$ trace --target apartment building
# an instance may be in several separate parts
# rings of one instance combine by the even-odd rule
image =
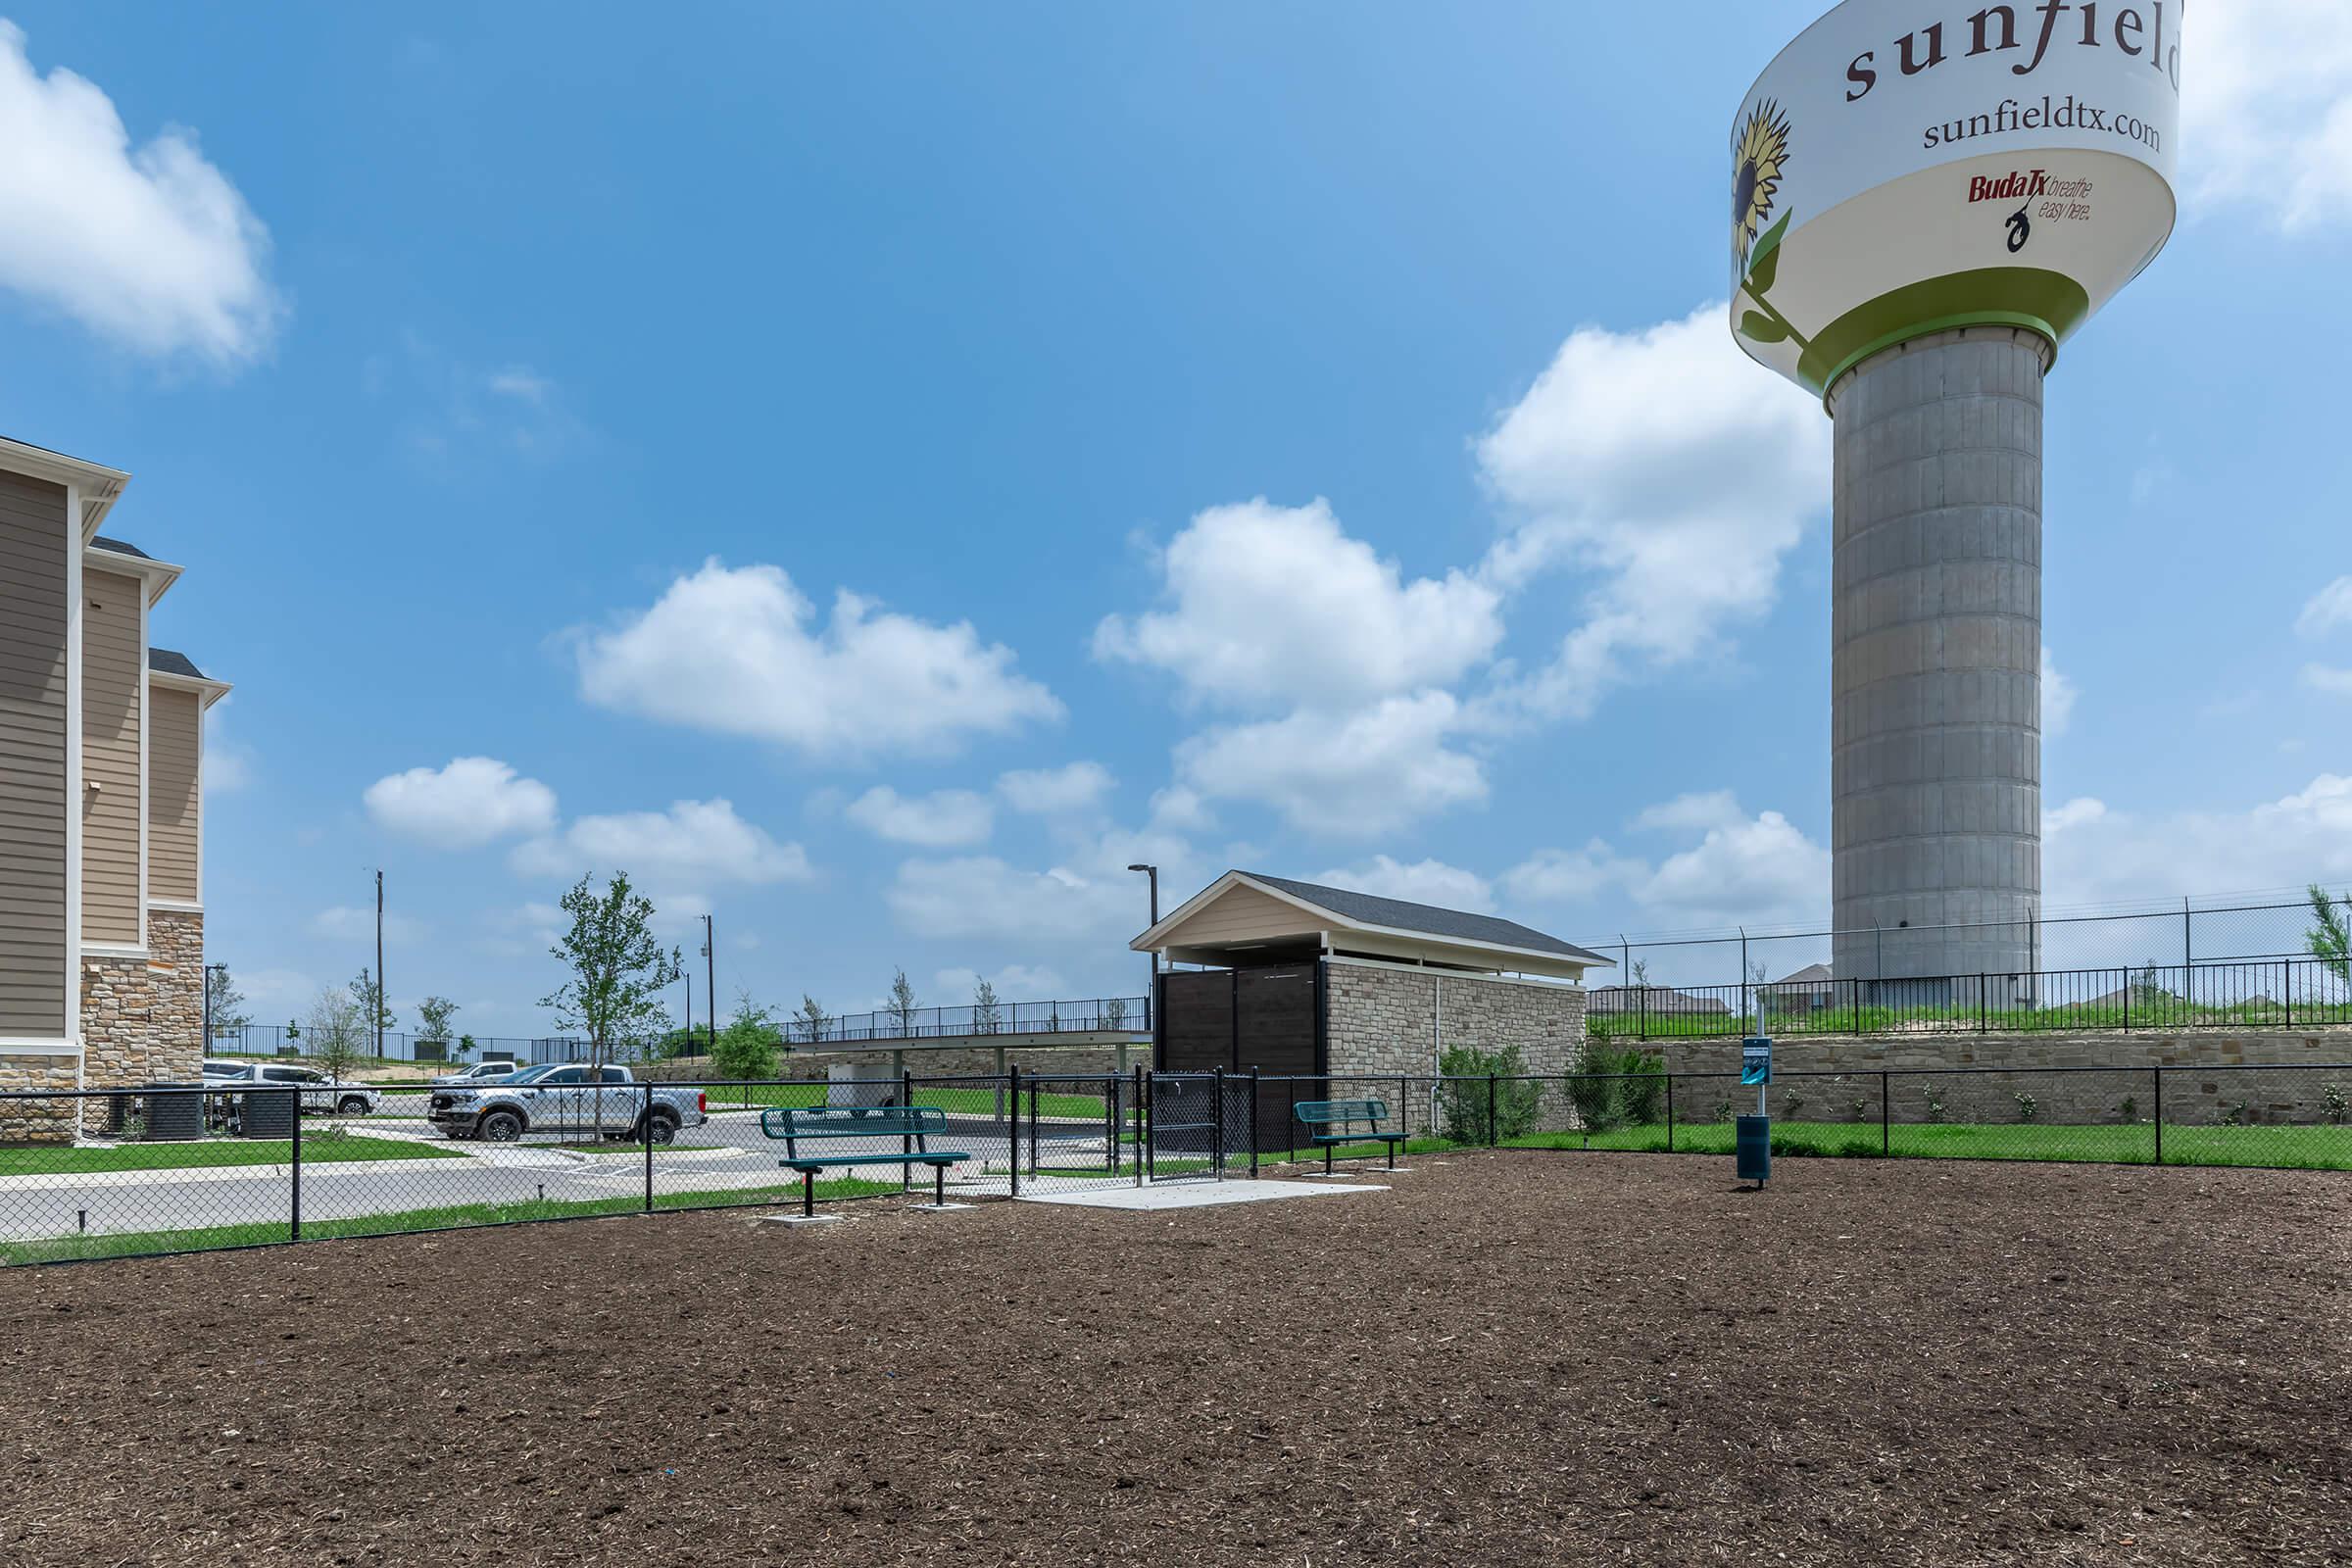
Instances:
[[[184,569],[100,532],[129,477],[122,471],[0,437],[0,1090],[74,1089],[194,1079],[200,1069],[205,971],[201,793],[204,711],[230,689],[149,637],[153,612]]]

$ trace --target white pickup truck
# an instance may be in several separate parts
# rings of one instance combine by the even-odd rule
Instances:
[[[531,1067],[478,1087],[451,1084],[433,1086],[426,1112],[429,1123],[445,1137],[509,1143],[528,1134],[553,1133],[594,1138],[650,1137],[654,1143],[669,1144],[681,1128],[702,1126],[708,1119],[706,1099],[699,1090],[651,1087],[635,1082],[627,1067],[564,1064]]]

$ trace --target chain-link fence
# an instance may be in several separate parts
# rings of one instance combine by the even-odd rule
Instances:
[[[1279,1078],[1254,1073],[889,1077],[802,1082],[630,1083],[613,1070],[570,1067],[522,1085],[410,1090],[356,1111],[298,1087],[148,1086],[130,1091],[0,1094],[0,1263],[70,1260],[627,1213],[938,1194],[953,1201],[1081,1193],[1117,1185],[1311,1172],[1325,1162],[1374,1176],[1401,1155],[1485,1147],[1728,1154],[1736,1116],[1755,1109],[1756,1093],[1732,1074],[1689,1073]],[[2352,1065],[1781,1072],[1766,1094],[1780,1155],[2085,1161],[2352,1170]],[[809,1117],[826,1133],[819,1170],[789,1168],[813,1152],[779,1135]]]

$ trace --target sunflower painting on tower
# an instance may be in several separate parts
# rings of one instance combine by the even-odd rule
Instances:
[[[1734,140],[1735,180],[1732,233],[1733,247],[1742,271],[1764,220],[1770,215],[1778,194],[1781,178],[1789,159],[1790,124],[1788,116],[1774,99],[1758,102]]]

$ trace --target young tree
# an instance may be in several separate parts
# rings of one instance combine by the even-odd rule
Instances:
[[[992,983],[984,978],[975,983],[971,1007],[973,1031],[977,1034],[993,1034],[1001,1031],[1003,1021],[1003,1012],[1000,999]]]
[[[2307,944],[2312,955],[2341,982],[2352,985],[2352,899],[2336,901],[2321,886],[2315,883],[2308,890],[2315,921],[2307,937]]]
[[[365,966],[347,988],[371,1044],[375,1038],[396,1028],[396,1018],[385,1003],[380,982],[375,979],[368,967]]]
[[[772,1009],[755,1004],[748,993],[738,993],[734,1013],[712,1042],[712,1069],[722,1078],[737,1080],[764,1079],[775,1075],[779,1053],[785,1049]]]
[[[917,1009],[916,997],[904,968],[896,968],[887,1007],[897,1023],[903,1037],[909,1036],[912,1030],[913,1017]]]
[[[805,993],[802,1004],[791,1018],[791,1026],[800,1031],[802,1038],[808,1043],[814,1044],[824,1039],[834,1021],[813,997]]]
[[[323,988],[311,1009],[307,1026],[309,1058],[331,1080],[343,1081],[368,1054],[369,1032],[362,1003],[349,992]]]
[[[245,998],[234,986],[227,965],[210,965],[206,971],[206,1011],[215,1035],[247,1028],[253,1020],[245,1009]]]
[[[418,1004],[419,1026],[416,1035],[416,1044],[440,1046],[444,1057],[448,1056],[451,1034],[451,1018],[461,1007],[453,1002],[440,996],[429,996]]]
[[[594,1082],[602,1084],[602,1071],[617,1045],[656,1034],[669,1023],[663,997],[684,971],[678,949],[662,950],[650,931],[655,906],[634,890],[625,873],[615,871],[603,893],[595,890],[585,874],[560,903],[572,923],[549,951],[569,971],[564,984],[540,1003],[555,1013],[560,1028],[586,1033]]]
[[[451,1054],[454,1059],[462,1061],[477,1049],[476,1040],[469,1034],[462,1034],[451,1049]]]

